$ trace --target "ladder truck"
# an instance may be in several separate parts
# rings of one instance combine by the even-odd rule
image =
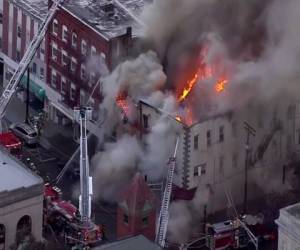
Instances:
[[[163,248],[165,247],[168,222],[169,216],[169,207],[171,196],[173,179],[176,163],[176,157],[178,146],[179,140],[179,136],[178,136],[176,141],[174,153],[172,157],[170,158],[168,166],[169,166],[167,173],[167,176],[162,201],[160,212],[158,219],[157,227],[156,232],[156,242]]]

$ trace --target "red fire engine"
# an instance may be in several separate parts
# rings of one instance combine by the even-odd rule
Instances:
[[[48,182],[44,187],[44,225],[50,225],[51,227],[57,234],[65,239],[65,243],[69,245],[81,245],[86,246],[95,245],[102,240],[103,233],[103,229],[92,222],[89,222],[89,225],[83,225],[80,219],[80,215],[78,209],[70,202],[63,200],[61,197],[62,194],[60,189],[50,185]]]
[[[21,157],[22,148],[22,144],[20,140],[11,132],[5,132],[0,134],[0,144],[6,148],[9,152],[19,158],[20,157]]]
[[[240,219],[223,221],[223,222],[212,224],[207,224],[206,229],[207,236],[206,241],[206,246],[211,250],[221,250],[229,248],[235,249],[242,248],[248,246],[251,242],[249,235],[246,230],[245,227],[252,233],[253,237],[256,237],[257,241],[266,240],[276,240],[276,233],[266,227],[263,223],[263,218],[258,216],[246,215]],[[241,223],[245,224],[243,227]]]

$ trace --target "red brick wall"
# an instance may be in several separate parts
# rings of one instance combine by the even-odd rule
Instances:
[[[126,224],[123,220],[124,213],[123,209],[119,207],[117,210],[117,239],[121,239],[130,236],[141,234],[153,241],[155,240],[156,218],[156,211],[152,210],[148,216],[148,225],[144,226],[142,221],[143,217],[140,213],[136,213],[136,215],[129,214],[128,216],[129,216],[128,224]]]

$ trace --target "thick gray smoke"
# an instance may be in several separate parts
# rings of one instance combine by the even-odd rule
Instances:
[[[158,53],[166,68],[169,85],[177,84],[176,80],[178,76],[176,72],[181,63],[186,64],[186,68],[192,68],[196,61],[199,50],[209,40],[210,48],[207,57],[204,61],[208,61],[212,59],[211,55],[216,55],[216,48],[221,48],[222,62],[230,73],[228,91],[217,98],[209,91],[211,82],[203,82],[197,86],[198,90],[194,90],[193,106],[198,106],[196,112],[204,116],[208,113],[216,113],[238,108],[253,101],[270,101],[280,95],[283,98],[296,98],[296,94],[299,90],[299,70],[297,66],[300,62],[299,54],[300,50],[300,36],[298,24],[300,20],[300,2],[296,0],[289,0],[285,1],[275,0],[262,1],[258,0],[241,1],[233,0],[220,1],[216,0],[193,0],[189,1],[169,0],[163,1],[156,0],[145,10],[143,16],[145,25],[144,32],[145,38],[149,40]],[[186,60],[187,56],[191,60]]]
[[[118,194],[121,187],[125,184],[133,177],[137,170],[137,161],[141,154],[141,149],[139,143],[135,137],[131,137],[127,135],[123,135],[117,142],[109,143],[105,144],[104,151],[99,152],[93,156],[91,163],[94,167],[94,185],[95,193],[99,195],[102,198],[110,200],[117,199],[116,194]]]
[[[166,78],[158,59],[154,52],[149,51],[149,52],[139,55],[136,59],[123,62],[107,77],[104,80],[102,88],[104,99],[101,105],[101,109],[104,110],[105,116],[105,122],[101,131],[108,134],[113,130],[119,121],[120,116],[116,114],[120,113],[120,109],[116,105],[116,100],[119,95],[125,93],[131,100],[136,101],[140,98],[146,97],[160,88],[165,84]]]

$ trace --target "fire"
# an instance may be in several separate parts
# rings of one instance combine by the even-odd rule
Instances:
[[[176,116],[175,119],[180,122],[182,121],[181,117],[180,116]]]
[[[225,86],[228,82],[228,80],[226,79],[222,79],[216,82],[218,83],[215,84],[215,88],[216,92],[223,92],[225,90]]]
[[[198,73],[196,73],[192,79],[188,82],[188,86],[185,88],[184,89],[182,93],[179,98],[179,102],[183,101],[188,95],[192,89],[198,79]]]
[[[124,94],[119,94],[116,99],[116,103],[117,105],[121,110],[124,114],[126,116],[128,116],[129,112],[129,106],[127,100],[126,101],[127,96]]]

